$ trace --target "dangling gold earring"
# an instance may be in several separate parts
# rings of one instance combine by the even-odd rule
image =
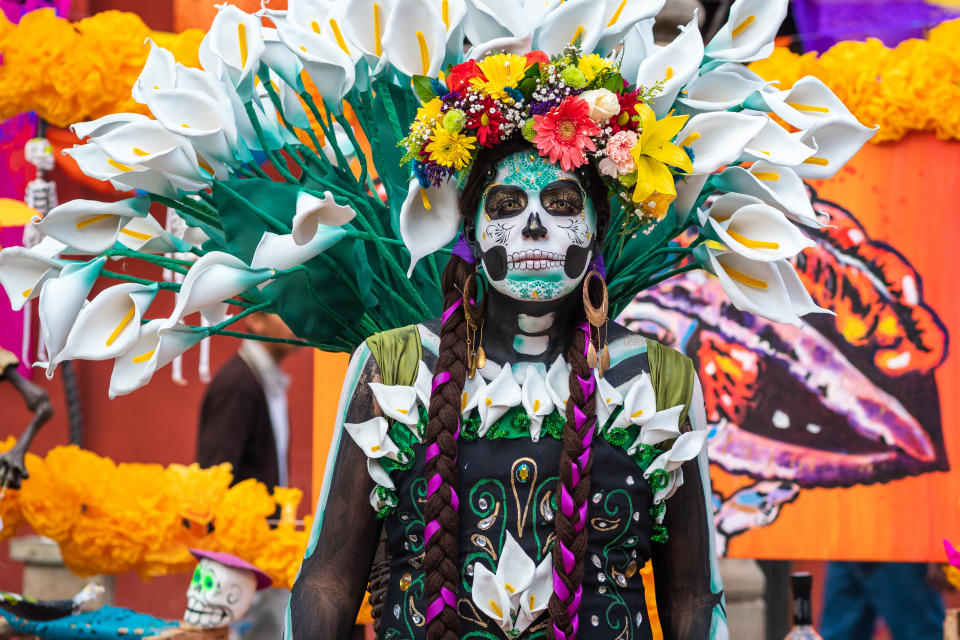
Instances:
[[[477,297],[479,293],[476,284],[476,271],[464,282],[462,303],[468,328],[466,340],[468,355],[468,379],[474,379],[477,369],[482,369],[486,363],[486,357],[482,346],[483,332],[483,303],[478,303]],[[474,292],[471,297],[471,288]],[[479,341],[477,334],[479,328]]]
[[[610,357],[607,342],[607,329],[609,306],[608,294],[606,284],[601,274],[596,269],[592,269],[584,279],[583,288],[583,303],[585,314],[589,324],[596,330],[596,345],[602,345],[598,358],[598,353],[592,337],[589,341],[587,357],[588,365],[591,369],[599,366],[599,373],[601,378],[610,366]],[[602,289],[602,300],[599,307],[594,306],[590,296],[589,289],[590,282],[594,277],[600,282]],[[603,337],[601,340],[601,328],[603,328]]]

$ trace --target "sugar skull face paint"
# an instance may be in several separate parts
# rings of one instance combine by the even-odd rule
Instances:
[[[475,219],[476,239],[480,248],[482,265],[492,287],[506,295],[519,300],[555,300],[572,292],[583,279],[592,255],[594,235],[597,227],[596,214],[575,174],[563,171],[535,153],[524,151],[507,157],[499,164],[495,178],[484,192]]]

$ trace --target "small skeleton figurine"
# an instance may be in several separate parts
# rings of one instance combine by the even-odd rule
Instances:
[[[42,215],[46,215],[49,211],[58,205],[56,184],[49,180],[45,179],[44,174],[54,169],[54,163],[53,147],[47,139],[40,137],[29,139],[24,148],[25,160],[36,167],[36,178],[27,184],[24,199],[25,203],[37,211]],[[29,235],[37,233],[29,224],[25,229],[24,246],[32,246],[38,238],[30,238]]]
[[[37,432],[53,416],[53,409],[47,391],[24,378],[17,370],[18,359],[10,352],[0,348],[0,381],[7,380],[16,388],[24,399],[29,409],[34,412],[34,416],[26,429],[12,449],[0,455],[0,491],[7,487],[19,488],[21,480],[28,477],[24,462],[24,456]]]
[[[191,553],[199,560],[187,591],[188,602],[183,621],[192,627],[205,628],[215,628],[226,627],[244,616],[249,608],[256,591],[267,588],[271,585],[271,579],[256,567],[231,554],[192,549]]]

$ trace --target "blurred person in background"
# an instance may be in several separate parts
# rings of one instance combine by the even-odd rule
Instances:
[[[299,347],[287,343],[244,340],[237,354],[218,371],[205,393],[200,411],[196,459],[201,466],[207,467],[226,462],[232,463],[235,483],[251,478],[259,480],[271,490],[276,486],[289,486],[289,467],[288,460],[290,433],[287,395],[290,379],[280,368],[280,363]],[[230,636],[255,640],[281,637],[284,616],[289,590],[274,588],[258,592],[247,615],[232,626]],[[294,334],[276,314],[253,313],[245,319],[248,330],[254,334],[271,338],[294,339]]]

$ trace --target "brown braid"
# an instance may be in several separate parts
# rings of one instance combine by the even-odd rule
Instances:
[[[458,554],[459,517],[457,507],[458,473],[455,464],[461,413],[461,395],[467,375],[468,354],[466,345],[467,323],[462,306],[462,291],[467,280],[476,267],[455,255],[450,258],[442,277],[442,288],[444,295],[445,320],[441,328],[439,352],[434,372],[435,391],[431,395],[426,433],[427,457],[425,468],[428,485],[428,497],[425,507],[425,520],[427,524],[424,564],[427,634],[428,640],[455,640],[459,637],[460,621],[456,606],[459,579]],[[430,484],[435,475],[439,475],[439,483]]]

